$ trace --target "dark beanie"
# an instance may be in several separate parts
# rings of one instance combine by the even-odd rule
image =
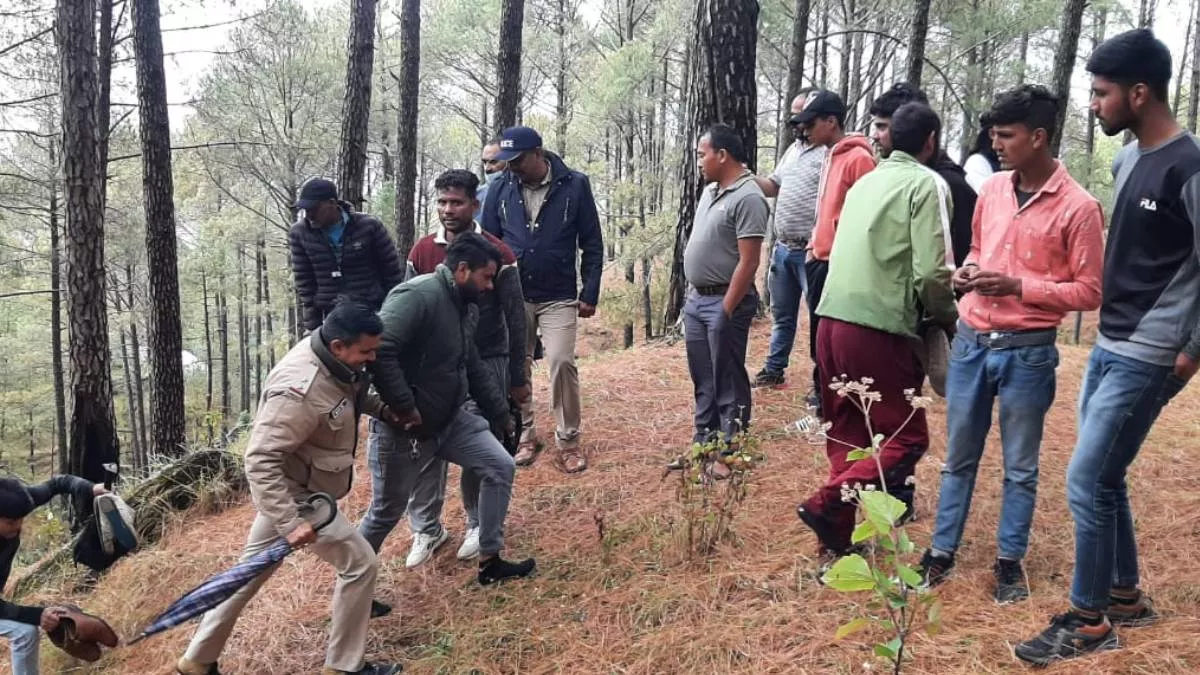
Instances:
[[[0,517],[16,519],[23,518],[33,511],[34,507],[33,499],[23,483],[13,478],[0,478]]]

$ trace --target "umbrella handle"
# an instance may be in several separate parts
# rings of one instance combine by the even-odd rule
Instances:
[[[319,532],[331,523],[336,517],[338,510],[336,502],[329,494],[322,492],[317,492],[309,496],[304,502],[315,509],[322,501],[328,505],[328,515],[322,522],[313,524],[314,530]]]

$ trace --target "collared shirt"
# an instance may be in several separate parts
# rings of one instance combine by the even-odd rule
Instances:
[[[982,270],[995,271],[1021,280],[1022,296],[985,297],[973,292],[966,294],[958,303],[962,319],[976,331],[1041,329],[1057,327],[1067,312],[1092,310],[1100,306],[1104,220],[1100,203],[1072,178],[1060,161],[1050,179],[1022,207],[1017,202],[1015,172],[1008,171],[995,174],[985,182],[978,198],[973,221],[973,241],[966,263],[976,263]]]
[[[718,183],[709,184],[702,192],[697,204],[692,230],[684,252],[684,275],[693,286],[712,286],[729,284],[740,257],[737,243],[741,238],[765,238],[769,216],[769,209],[762,191],[755,182],[753,174],[746,172],[732,184],[722,189]]]
[[[535,185],[531,186],[521,181],[522,194],[528,222],[532,225],[536,223],[538,216],[548,194],[553,178],[553,173],[549,162],[547,160],[547,172],[541,181]]]
[[[816,223],[819,188],[822,169],[828,150],[825,146],[814,146],[795,141],[786,151],[769,179],[780,187],[775,203],[774,225],[777,239],[791,249],[804,249]]]
[[[344,234],[349,218],[345,209],[340,209],[341,217],[339,221],[323,229],[335,254],[335,258],[340,265],[342,253]]]

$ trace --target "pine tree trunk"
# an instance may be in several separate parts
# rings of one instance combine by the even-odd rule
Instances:
[[[497,90],[495,107],[495,126],[497,131],[517,124],[521,80],[522,30],[524,11],[524,0],[501,0],[501,23],[499,33],[499,47],[497,63]]]
[[[51,341],[53,380],[55,405],[55,424],[57,444],[57,473],[68,473],[70,466],[67,438],[66,421],[65,367],[63,360],[62,329],[62,312],[63,296],[67,290],[62,287],[62,265],[60,225],[59,185],[56,173],[50,184],[49,195],[50,253],[50,276],[51,288],[55,290],[51,295]],[[48,143],[50,166],[57,167],[58,163],[57,140],[53,138]]]
[[[126,278],[126,306],[128,313],[133,367],[134,371],[134,383],[136,407],[138,420],[137,431],[139,445],[143,448],[148,447],[148,442],[145,409],[146,405],[142,371],[141,350],[137,320],[135,312],[134,281],[132,264],[125,266]],[[153,390],[151,396],[151,407],[153,404]]]
[[[261,250],[260,248],[262,276],[263,300],[263,312],[265,312],[266,332],[265,336],[267,360],[267,371],[273,369],[276,363],[274,328],[274,323],[270,290],[270,274],[267,251],[264,240],[260,237]],[[267,373],[263,373],[264,380]]]
[[[263,299],[263,268],[262,253],[264,242],[261,233],[256,242],[254,262],[255,278],[254,336],[254,368],[251,386],[252,399],[256,405],[260,398],[263,361],[262,357],[263,349],[263,314],[264,310]]]
[[[143,173],[143,189],[146,223],[147,268],[149,292],[149,351],[152,372],[150,430],[152,454],[168,457],[178,456],[184,452],[186,436],[182,358],[182,338],[170,135],[158,0],[133,0],[134,37]]]
[[[839,57],[839,79],[838,92],[843,101],[848,103],[850,92],[851,66],[851,56],[853,49],[853,22],[854,0],[846,0],[842,3],[843,13],[841,20],[842,34],[839,39],[840,46]]]
[[[697,199],[703,186],[695,159],[694,144],[706,128],[716,122],[728,124],[738,131],[748,152],[748,169],[755,171],[757,151],[757,94],[755,74],[757,35],[758,3],[745,0],[697,0],[693,18],[685,117],[681,130],[682,139],[680,173],[681,186],[668,300],[664,326],[674,326],[683,307],[686,283],[683,273],[683,252],[691,232]]]
[[[790,48],[786,86],[781,104],[781,117],[786,120],[790,115],[791,102],[798,94],[803,85],[803,78],[806,44],[811,6],[811,0],[795,0],[793,26]],[[781,126],[777,146],[776,160],[782,156],[792,141],[792,134]]]
[[[567,40],[573,16],[568,16],[568,11],[573,0],[557,0],[557,9],[554,28],[557,44],[558,59],[555,84],[556,92],[556,108],[555,151],[561,156],[566,156],[567,131],[570,112],[570,105],[568,83],[568,75],[570,64],[568,63]]]
[[[1071,78],[1074,70],[1081,30],[1083,13],[1088,0],[1066,0],[1063,11],[1058,43],[1058,47],[1055,53],[1052,80],[1052,89],[1059,98],[1059,104],[1056,119],[1056,130],[1051,143],[1052,153],[1057,157],[1060,148],[1069,100]]]
[[[69,348],[72,410],[70,425],[69,472],[98,483],[109,479],[104,463],[119,463],[119,443],[116,432],[112,399],[111,354],[109,343],[104,250],[103,164],[99,150],[100,134],[97,126],[98,80],[95,20],[96,0],[57,0],[56,39],[59,51],[62,113],[62,172],[66,202],[66,254],[70,333]],[[75,501],[76,522],[91,513],[90,499]]]
[[[1197,120],[1200,109],[1200,3],[1198,3],[1192,18],[1194,37],[1188,102],[1187,127],[1195,133],[1197,129]]]
[[[931,0],[915,0],[913,7],[913,12],[910,27],[906,65],[906,81],[915,87],[920,87],[924,63],[926,43],[929,25],[929,17]]]
[[[1178,64],[1174,67],[1176,84],[1171,110],[1178,116],[1181,111],[1184,74],[1189,68],[1189,58],[1193,50],[1193,22],[1189,19],[1195,15],[1197,6],[1197,0],[1191,0],[1188,16],[1189,20],[1186,28],[1184,50]]]
[[[821,24],[821,33],[822,37],[819,43],[818,74],[817,81],[818,85],[823,88],[828,88],[828,48],[829,42],[827,37],[830,32],[829,3],[825,2],[822,7]]]
[[[223,277],[218,280],[219,288],[217,295],[217,329],[221,358],[220,372],[221,384],[221,405],[222,437],[220,445],[224,447],[228,442],[232,411],[232,398],[230,388],[229,355],[229,329],[227,296],[224,289],[225,281]]]
[[[1016,84],[1021,87],[1025,82],[1028,68],[1027,63],[1028,51],[1030,36],[1029,30],[1021,33],[1021,40],[1019,44],[1019,56],[1017,66],[1017,80]]]
[[[395,211],[396,215],[397,243],[401,260],[405,260],[415,241],[416,215],[414,206],[417,172],[417,130],[419,106],[420,30],[419,0],[403,0],[400,19],[400,61],[398,120],[397,128],[396,185]]]
[[[114,289],[113,295],[114,306],[118,319],[119,345],[123,368],[123,376],[127,400],[128,423],[130,428],[130,445],[132,449],[132,459],[131,463],[136,470],[142,467],[141,457],[145,454],[139,443],[138,427],[136,416],[136,407],[133,394],[134,389],[129,356],[126,331],[119,319],[122,310],[121,293],[116,290],[117,282],[114,278],[112,282]]]
[[[378,0],[353,0],[351,7],[351,27],[348,42],[348,55],[342,115],[339,188],[341,197],[353,205],[356,210],[362,210],[364,173],[367,161],[369,122],[373,75],[375,25]]]
[[[238,264],[238,287],[237,310],[238,334],[238,364],[240,403],[239,411],[248,412],[251,408],[249,376],[249,325],[245,300],[247,293],[246,283],[245,256],[244,248],[240,245],[237,252]]]
[[[209,307],[209,297],[206,274],[202,269],[201,274],[205,350],[206,389],[205,398],[205,405],[207,433],[207,445],[212,447],[214,432],[212,415],[213,411],[213,368],[214,364],[211,331],[211,321]]]

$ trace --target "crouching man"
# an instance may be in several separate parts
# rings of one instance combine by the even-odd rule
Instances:
[[[395,675],[403,670],[399,664],[371,664],[364,661],[368,623],[377,575],[377,561],[371,547],[340,512],[319,534],[298,512],[298,503],[315,492],[324,492],[339,500],[348,493],[351,484],[359,414],[388,419],[392,413],[369,391],[364,365],[374,360],[382,331],[381,320],[372,310],[360,304],[341,303],[328,313],[320,327],[291,349],[267,377],[245,456],[247,478],[257,511],[242,557],[243,561],[269,547],[281,535],[295,548],[307,548],[336,569],[338,578],[333,595],[331,627],[323,675]],[[177,669],[183,675],[219,675],[216,662],[243,608],[271,575],[273,568],[241,589],[228,600],[205,615]]]

